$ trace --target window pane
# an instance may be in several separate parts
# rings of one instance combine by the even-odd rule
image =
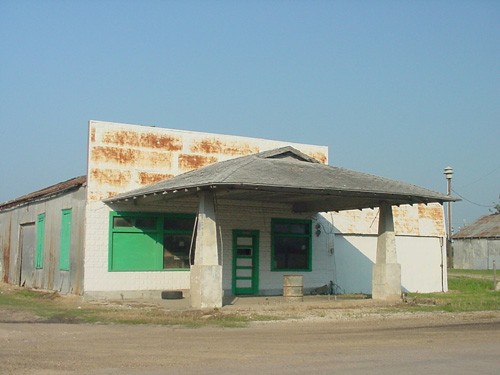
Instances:
[[[253,240],[252,242],[252,237],[237,237],[237,245],[242,246],[252,246]]]
[[[308,234],[309,232],[309,226],[310,225],[301,223],[299,224],[295,224],[295,223],[290,225],[290,233],[299,234]]]
[[[309,237],[276,237],[274,240],[274,246],[275,268],[278,269],[308,269],[309,267],[308,261],[309,257]]]
[[[252,254],[252,248],[238,248],[237,251],[237,255],[240,256],[251,256]]]
[[[180,268],[186,268],[190,268],[189,255],[191,243],[191,235],[165,235],[164,238],[163,265],[163,269]],[[193,242],[193,246],[191,250],[191,259],[194,260],[194,253],[195,251]]]
[[[310,231],[310,227],[309,223],[274,223],[273,228],[274,233],[284,233],[303,234],[307,235]]]
[[[155,229],[156,227],[156,218],[150,217],[138,217],[140,218],[136,218],[136,222],[135,225],[137,228],[144,229]]]
[[[275,223],[273,227],[273,231],[276,233],[288,233],[290,232],[289,225],[290,224],[280,223]]]
[[[113,220],[113,226],[114,228],[125,227],[133,227],[133,219],[130,217],[114,217]]]
[[[167,230],[179,230],[192,231],[194,227],[195,218],[194,217],[192,218],[165,218],[164,225],[164,229]]]

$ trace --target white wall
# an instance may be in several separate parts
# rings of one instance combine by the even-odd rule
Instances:
[[[271,218],[301,218],[312,219],[313,229],[317,223],[321,223],[321,233],[317,236],[313,234],[313,257],[312,272],[292,272],[304,276],[304,287],[306,291],[319,287],[333,281],[339,288],[336,292],[347,293],[371,293],[372,267],[375,261],[377,235],[341,234],[321,215],[292,214],[286,205],[272,205],[260,203],[244,204],[234,202],[220,201],[216,207],[217,220],[222,236],[219,243],[223,268],[223,288],[227,294],[231,294],[232,284],[232,230],[259,230],[259,286],[260,294],[267,295],[282,293],[283,275],[291,273],[271,271]],[[89,295],[117,295],[131,291],[144,291],[172,289],[188,290],[190,283],[189,271],[117,272],[108,272],[108,244],[109,230],[108,225],[110,208],[98,202],[89,203],[88,211],[85,292]],[[396,236],[397,257],[402,269],[402,290],[413,292],[429,292],[447,290],[446,277],[446,267],[441,268],[441,254],[445,254],[439,237],[400,236]],[[115,207],[115,209],[125,211],[188,212],[197,213],[197,202],[193,199],[182,203],[145,206],[140,207],[132,205]]]
[[[435,237],[396,236],[397,259],[401,266],[401,283],[403,291],[414,292],[428,292],[447,291],[447,277],[445,257],[444,239]],[[377,236],[371,235],[349,235],[337,234],[335,238],[334,246],[335,250],[335,272],[336,278],[335,283],[347,293],[371,293],[372,267],[375,262],[376,254]]]
[[[103,204],[100,200],[131,189],[208,164],[263,150],[290,145],[286,142],[148,127],[91,121],[89,127],[88,192],[84,285],[86,293],[175,289],[189,289],[189,271],[125,272],[108,272],[109,207]],[[313,224],[321,222],[322,232],[319,237],[313,236],[313,272],[303,272],[305,288],[317,288],[332,280],[346,292],[371,292],[371,266],[374,262],[379,211],[366,209],[313,216]],[[442,291],[442,283],[440,238],[444,237],[444,218],[442,205],[437,204],[393,207],[397,242],[398,260],[402,266],[402,287],[411,291]],[[256,204],[244,207],[240,204],[219,202],[218,215],[222,231],[223,259],[223,289],[231,290],[232,229],[254,229],[260,231],[260,289],[264,294],[281,291],[283,272],[270,272],[270,222],[273,217],[291,218],[305,216],[292,214],[283,206]],[[171,212],[188,212],[180,203],[148,206],[129,206],[127,210],[143,210]],[[291,144],[298,149],[327,163],[328,148],[324,146]],[[197,203],[193,201],[186,205],[193,213],[197,213]]]

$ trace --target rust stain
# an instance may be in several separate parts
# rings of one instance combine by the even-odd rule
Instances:
[[[443,220],[443,213],[442,209],[440,205],[429,205],[419,204],[418,207],[418,213],[420,218],[430,219],[438,222],[442,222]]]
[[[11,228],[12,222],[9,218],[9,223],[7,235],[3,238],[2,250],[3,254],[3,278],[2,278],[5,283],[9,283],[10,261],[10,255],[11,251],[10,244]]]
[[[108,132],[103,135],[103,143],[125,146],[149,148],[154,149],[162,149],[170,151],[180,151],[182,148],[182,143],[181,139],[168,135],[159,135],[151,133],[140,133],[129,131],[117,131],[113,132]]]
[[[54,255],[55,250],[54,241],[55,241],[54,236],[50,236],[49,244],[48,249],[48,273],[45,278],[42,282],[42,286],[43,285],[45,280],[47,281],[46,282],[45,288],[49,290],[53,290],[54,289],[54,285],[55,257],[55,253]]]
[[[130,171],[122,171],[110,169],[101,169],[93,168],[91,172],[92,179],[101,184],[106,184],[114,186],[123,186],[128,184],[131,179],[131,175]]]
[[[122,165],[139,165],[145,167],[154,167],[159,166],[163,168],[170,168],[171,164],[171,153],[152,152],[113,147],[95,146],[91,152],[91,160],[97,162],[113,162]]]
[[[169,179],[173,177],[174,176],[170,174],[150,173],[144,172],[140,172],[139,175],[139,183],[142,185],[146,185],[150,184]]]
[[[327,160],[327,156],[323,153],[319,152],[317,152],[309,154],[310,157],[314,158],[319,161],[323,164],[325,164]]]
[[[444,233],[444,217],[443,213],[442,206],[438,204],[428,204],[430,205],[418,204],[418,213],[420,220],[426,220],[432,222],[434,225],[434,231],[440,235]]]
[[[184,171],[187,171],[200,168],[207,165],[212,164],[218,161],[218,159],[214,157],[203,156],[199,155],[191,155],[183,154],[179,156],[179,168]]]
[[[89,195],[89,200],[92,201],[98,201],[113,197],[114,196],[120,193],[121,192],[91,192]]]
[[[96,132],[95,127],[92,127],[91,130],[90,139],[91,137],[91,142],[93,142],[94,143],[96,139]]]
[[[418,219],[414,216],[411,215],[411,207],[407,206],[400,206],[402,207],[392,206],[393,213],[393,217],[395,228],[396,234],[412,234],[419,235],[419,226]]]
[[[193,143],[191,147],[191,151],[195,153],[217,154],[234,155],[246,155],[255,153],[259,152],[259,147],[253,147],[247,144],[237,143],[225,143],[218,140],[214,138],[206,138],[198,142]]]

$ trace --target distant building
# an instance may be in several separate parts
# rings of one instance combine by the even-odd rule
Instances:
[[[328,147],[251,138],[93,121],[89,122],[87,175],[63,182],[0,205],[0,272],[5,282],[24,286],[54,290],[97,298],[130,298],[158,295],[161,290],[182,290],[191,300],[194,307],[220,306],[223,298],[239,295],[277,295],[282,293],[283,278],[288,275],[303,275],[305,292],[332,283],[337,293],[371,293],[379,299],[398,297],[401,291],[435,292],[447,290],[444,218],[442,204],[451,197],[412,185],[328,165]]]
[[[495,214],[487,215],[482,217],[470,225],[463,228],[458,232],[452,236],[453,242],[454,264],[454,268],[461,269],[493,269],[493,261],[495,261],[497,268],[500,267],[500,212]]]

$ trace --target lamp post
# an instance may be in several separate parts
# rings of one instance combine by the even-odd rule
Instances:
[[[448,207],[447,212],[448,219],[447,242],[447,253],[448,267],[453,269],[453,255],[451,238],[452,234],[452,211],[451,200],[447,204]],[[449,166],[444,169],[444,174],[446,178],[447,182],[447,195],[451,197],[451,182],[453,174],[453,169]]]

